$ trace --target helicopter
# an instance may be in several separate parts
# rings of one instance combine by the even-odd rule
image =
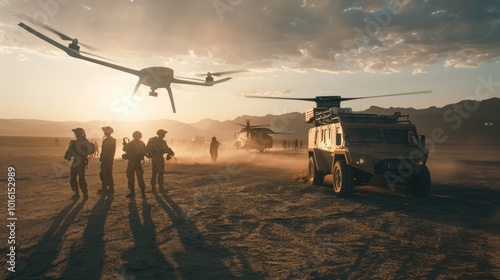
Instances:
[[[256,149],[260,152],[269,151],[273,146],[273,138],[268,134],[296,134],[293,130],[273,130],[266,127],[270,125],[250,125],[250,121],[248,118],[245,125],[243,124],[233,123],[243,127],[240,131],[235,133],[235,140],[234,147],[238,150],[244,150],[248,151],[252,149]]]
[[[201,86],[212,86],[230,80],[231,76],[214,81],[214,76],[217,77],[235,73],[248,72],[248,70],[237,70],[218,72],[208,72],[202,76],[206,76],[204,80],[196,78],[174,77],[174,70],[167,67],[149,67],[139,70],[132,69],[108,62],[82,55],[85,54],[94,56],[105,59],[106,58],[80,50],[80,45],[90,49],[96,49],[81,43],[80,44],[77,38],[73,38],[64,34],[45,24],[38,22],[34,19],[22,15],[19,17],[31,20],[31,22],[52,32],[59,36],[61,40],[72,41],[67,47],[61,44],[39,32],[22,22],[18,24],[23,29],[65,52],[70,56],[74,58],[85,60],[90,62],[138,76],[139,79],[133,91],[134,95],[142,84],[151,88],[149,95],[155,97],[159,96],[155,89],[162,88],[167,89],[173,112],[176,113],[172,90],[170,86],[173,83]]]

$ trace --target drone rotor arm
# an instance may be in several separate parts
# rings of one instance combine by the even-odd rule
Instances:
[[[171,83],[175,83],[192,85],[205,86],[213,86],[213,85],[227,81],[231,79],[231,77],[229,77],[215,81],[210,82],[202,81],[204,82],[191,81],[180,79],[174,77],[173,79],[172,77]],[[189,79],[191,79],[190,77]]]
[[[18,25],[30,33],[36,36],[50,44],[62,50],[67,54],[72,57],[79,59],[85,60],[90,62],[114,69],[132,74],[140,77],[140,71],[132,69],[111,63],[81,55],[79,51],[70,48],[57,42],[41,33],[38,32],[22,22],[21,21]]]

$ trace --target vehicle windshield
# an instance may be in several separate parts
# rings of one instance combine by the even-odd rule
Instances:
[[[389,144],[408,144],[412,142],[410,140],[415,141],[412,139],[410,139],[410,135],[412,131],[401,129],[383,129],[383,135],[386,143]]]
[[[346,128],[345,130],[346,140],[347,140],[351,143],[382,143],[380,132],[378,128]]]

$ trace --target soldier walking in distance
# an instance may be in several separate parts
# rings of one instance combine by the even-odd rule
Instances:
[[[160,128],[157,132],[157,136],[150,138],[147,145],[147,149],[148,153],[147,157],[151,159],[152,165],[152,169],[151,186],[154,191],[157,182],[158,183],[159,189],[163,189],[164,183],[164,159],[163,155],[167,153],[167,160],[169,160],[171,156],[174,156],[174,153],[170,147],[169,147],[164,139],[167,131]]]
[[[218,157],[218,149],[221,144],[219,141],[217,141],[216,137],[212,137],[212,141],[211,142],[209,151],[211,156],[212,161],[215,163]]]
[[[141,141],[142,133],[136,130],[133,134],[133,140],[129,143],[123,142],[123,150],[126,154],[126,158],[128,159],[128,163],[126,172],[128,181],[128,186],[130,193],[125,197],[130,198],[135,197],[135,192],[134,188],[135,180],[135,175],[137,175],[137,179],[142,195],[144,195],[145,189],[145,185],[143,177],[144,173],[143,164],[144,158],[146,154],[146,147],[143,141]]]
[[[84,196],[84,200],[88,198],[87,183],[85,179],[85,171],[88,161],[88,156],[93,154],[93,145],[86,138],[86,134],[84,129],[80,128],[76,128],[72,130],[75,134],[76,140],[71,140],[68,148],[64,157],[69,162],[73,157],[73,161],[70,168],[70,186],[74,192],[73,199],[79,198],[79,187],[82,192]]]
[[[115,154],[116,148],[116,139],[110,135],[115,131],[110,126],[101,127],[105,135],[102,144],[102,149],[100,155],[100,159],[101,163],[100,168],[100,176],[102,183],[102,188],[96,193],[101,194],[107,193],[114,194],[114,181],[112,173],[113,169],[113,162]]]

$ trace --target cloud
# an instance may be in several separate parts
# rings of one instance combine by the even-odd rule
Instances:
[[[427,73],[426,71],[420,68],[417,68],[413,70],[412,74],[422,74]]]
[[[0,25],[0,32],[4,37],[14,34],[18,20],[11,16],[15,11],[45,19],[50,26],[78,37],[80,41],[100,47],[103,54],[110,53],[116,56],[192,56],[211,59],[221,64],[233,64],[245,67],[266,68],[278,65],[299,71],[312,70],[331,72],[347,72],[360,71],[389,73],[409,69],[419,72],[422,66],[441,63],[447,67],[465,68],[477,67],[485,62],[500,62],[500,0],[466,1],[437,0],[431,1],[403,0],[340,0],[294,1],[288,0],[194,1],[107,1],[87,0],[82,3],[71,1],[50,10],[36,1],[2,1],[2,15],[10,15],[11,21]],[[13,42],[34,49],[41,49],[45,42],[30,40],[25,37]]]

